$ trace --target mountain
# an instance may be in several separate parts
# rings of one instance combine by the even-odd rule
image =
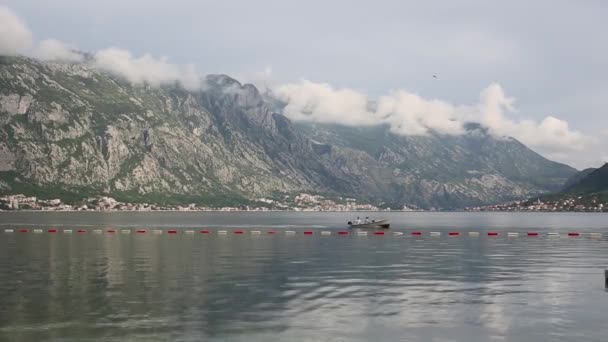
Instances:
[[[586,175],[577,181],[565,188],[563,192],[568,194],[587,195],[591,195],[606,192],[608,192],[608,163],[598,169],[593,169]]]
[[[530,198],[522,203],[522,207],[532,206],[536,205],[540,202],[545,203],[551,208],[555,208],[562,211],[591,211],[596,212],[601,211],[605,211],[608,204],[608,163],[597,169],[587,169],[580,172],[571,177],[561,191]]]
[[[579,182],[593,172],[597,170],[597,168],[588,168],[583,170],[576,173],[567,180],[564,184],[561,190],[565,191],[574,185]]]
[[[334,146],[341,148],[333,157],[340,160],[339,153],[350,154],[351,158],[344,158],[357,165],[349,165],[350,169],[357,170],[359,184],[373,184],[377,189],[364,189],[370,192],[376,191],[385,195],[387,199],[416,199],[415,204],[428,207],[452,208],[456,202],[459,206],[502,201],[559,189],[566,178],[576,172],[571,167],[550,161],[529,149],[513,138],[495,138],[479,125],[473,123],[466,125],[467,134],[456,136],[432,134],[425,136],[403,136],[392,133],[387,126],[365,127],[347,127],[343,126],[297,123],[297,127],[321,146]]]
[[[136,201],[223,204],[243,203],[252,199],[302,191],[353,197],[399,206],[405,203],[423,207],[452,208],[502,201],[557,190],[576,170],[543,158],[512,138],[495,138],[479,125],[471,124],[466,135],[458,136],[432,135],[421,137],[404,137],[393,134],[384,126],[363,128],[294,123],[276,111],[252,84],[243,84],[225,75],[209,75],[200,91],[189,91],[177,84],[159,86],[134,85],[119,77],[98,70],[88,63],[44,63],[24,57],[0,57],[0,191],[4,193],[24,193],[75,200],[87,195],[107,194],[122,200]]]

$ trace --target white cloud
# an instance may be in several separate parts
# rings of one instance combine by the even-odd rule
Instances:
[[[162,84],[171,83],[178,81],[186,88],[192,90],[199,89],[201,85],[200,77],[193,65],[180,66],[169,63],[166,57],[156,58],[148,54],[138,57],[133,56],[129,51],[117,48],[110,48],[99,51],[95,55],[95,66],[99,68],[126,78],[126,79],[135,84],[147,83],[153,86],[158,86]]]
[[[304,80],[298,83],[285,84],[274,88],[279,98],[287,103],[284,114],[294,120],[341,124],[351,126],[388,124],[393,132],[404,135],[426,135],[432,131],[443,134],[457,135],[464,133],[464,125],[468,122],[478,122],[487,127],[494,135],[514,137],[529,146],[544,152],[560,156],[567,151],[580,151],[593,144],[594,140],[570,128],[568,122],[549,115],[539,122],[525,119],[521,120],[510,119],[507,114],[514,111],[514,99],[507,96],[499,84],[492,84],[480,93],[480,103],[472,105],[456,105],[440,100],[429,100],[404,90],[397,90],[378,98],[374,106],[369,105],[373,102],[363,93],[350,89],[336,89],[328,84]]]
[[[494,132],[500,135],[512,136],[529,146],[537,148],[548,153],[559,154],[565,151],[579,151],[584,150],[587,146],[591,145],[596,141],[587,137],[580,132],[571,130],[568,122],[551,116],[547,116],[539,123],[532,120],[525,119],[521,120],[514,120],[507,117],[505,113],[514,111],[514,99],[507,97],[501,86],[497,84],[493,84],[481,92],[480,104],[476,116],[472,118],[488,127]]]
[[[94,66],[121,76],[133,83],[138,84],[147,83],[153,86],[157,86],[167,83],[179,82],[186,88],[192,90],[200,89],[201,83],[200,76],[194,65],[187,65],[181,66],[169,63],[166,57],[156,58],[148,54],[138,57],[133,56],[129,51],[117,48],[108,48],[100,51],[95,54]],[[13,12],[5,6],[0,6],[0,55],[7,55],[26,54],[38,59],[48,61],[80,62],[84,60],[82,55],[73,51],[74,49],[59,40],[53,39],[48,39],[41,42],[32,50],[33,43],[32,34],[25,23]]]
[[[27,26],[15,13],[5,6],[0,6],[0,55],[14,55],[26,52],[32,46],[32,34]]]
[[[297,120],[313,121],[323,123],[337,123],[351,126],[366,125],[372,125],[378,122],[373,113],[368,108],[369,101],[366,95],[350,89],[335,89],[327,83],[316,83],[304,80],[299,83],[286,84],[278,86],[274,89],[274,93],[283,101],[288,104],[284,109],[284,114],[292,119]]]
[[[236,79],[241,80],[246,83],[250,83],[256,86],[263,93],[267,91],[271,90],[277,86],[277,82],[274,77],[275,77],[272,67],[266,66],[264,69],[256,71],[252,73],[237,73],[233,75]]]
[[[393,132],[404,135],[425,135],[431,130],[444,134],[460,134],[464,132],[462,122],[457,119],[455,109],[451,104],[437,100],[426,100],[415,94],[402,90],[397,90],[388,95],[379,98],[376,112],[376,116],[381,118],[381,122],[385,122],[389,124]]]
[[[48,39],[41,42],[38,46],[34,52],[34,56],[42,60],[51,61],[82,62],[84,59],[83,55],[78,53],[74,51],[74,49],[68,46],[62,42],[54,39]]]

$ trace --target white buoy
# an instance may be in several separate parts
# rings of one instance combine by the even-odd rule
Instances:
[[[358,231],[357,234],[359,236],[367,236],[368,234],[368,232],[364,231]]]
[[[329,236],[331,235],[331,231],[321,231],[321,235],[324,236]]]
[[[439,237],[441,234],[441,232],[430,232],[430,236],[437,237]]]
[[[227,231],[225,230],[220,230],[216,233],[218,233],[218,235],[227,235]]]
[[[261,231],[257,230],[253,230],[252,232],[251,230],[251,235],[261,235]]]
[[[33,232],[34,233],[40,234],[44,232],[43,231],[42,229],[34,229]]]
[[[97,234],[102,234],[102,230],[98,229],[96,229],[92,231],[94,232],[92,233]]]
[[[285,235],[295,235],[296,233],[295,231],[287,230],[289,231],[285,231]]]
[[[518,237],[519,235],[519,233],[517,232],[508,232],[507,235],[509,237]]]
[[[470,232],[467,234],[471,237],[479,237],[480,235],[480,233],[478,232],[472,232],[474,231]]]
[[[14,229],[5,229],[4,232],[7,233],[14,233]]]

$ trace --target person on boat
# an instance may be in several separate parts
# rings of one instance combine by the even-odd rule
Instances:
[[[361,224],[361,220],[359,216],[358,216],[356,220],[355,221],[356,224]]]
[[[364,223],[366,224],[370,222],[369,217],[365,217]]]

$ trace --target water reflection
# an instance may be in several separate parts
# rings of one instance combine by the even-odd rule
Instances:
[[[0,341],[80,340],[182,341],[219,340],[259,341],[276,340],[366,340],[444,341],[448,340],[489,341],[571,340],[605,341],[603,312],[608,302],[608,297],[603,289],[603,267],[608,264],[607,241],[586,239],[460,238],[366,237],[243,236],[131,235],[53,235],[15,234],[0,237],[0,297]]]

